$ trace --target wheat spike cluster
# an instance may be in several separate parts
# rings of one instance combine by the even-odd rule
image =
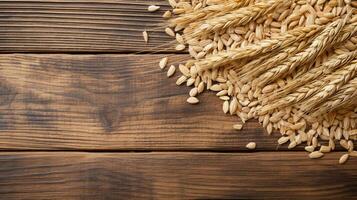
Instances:
[[[354,143],[357,139],[357,1],[351,0],[167,0],[173,9],[165,11],[166,32],[177,42],[176,50],[181,51],[186,50],[192,57],[179,64],[170,66],[166,76],[172,77],[178,67],[179,76],[175,84],[191,87],[187,103],[196,104],[200,102],[200,94],[206,90],[215,92],[217,97],[222,100],[222,109],[225,114],[237,116],[237,124],[232,125],[232,129],[241,130],[246,120],[257,119],[268,134],[281,134],[276,145],[285,145],[290,149],[303,144],[309,157],[313,159],[322,157],[336,148],[342,148],[346,150],[342,155],[338,163],[343,164],[351,157],[356,157],[357,153],[354,149]],[[159,62],[160,68],[164,70],[170,59],[166,57]],[[246,145],[248,149],[254,149],[256,144],[252,142]]]

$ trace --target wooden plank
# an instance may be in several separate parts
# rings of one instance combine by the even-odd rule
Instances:
[[[166,0],[147,1],[143,0],[93,0],[89,1],[81,0],[72,1],[68,0],[10,0],[8,1],[0,1],[0,52],[120,52],[161,51],[172,52],[174,51],[172,39],[163,32],[164,27],[164,19],[161,17],[164,11],[170,9]],[[147,6],[154,4],[161,6],[160,10],[154,13],[147,12]],[[145,29],[149,31],[150,39],[150,44],[145,44],[143,40],[142,33]]]
[[[269,137],[255,120],[247,123],[243,130],[239,132],[232,130],[232,125],[240,121],[236,116],[223,115],[221,101],[212,93],[206,93],[200,96],[201,104],[192,106],[186,103],[189,88],[185,86],[176,87],[174,78],[168,79],[165,73],[159,69],[157,62],[165,55],[72,55],[58,54],[54,55],[8,54],[1,54],[0,62],[0,149],[56,149],[107,150],[215,150],[219,151],[236,150],[245,150],[245,145],[251,141],[257,141],[258,150],[274,150],[279,149],[276,142],[278,136]],[[171,64],[183,60],[185,56],[170,55]],[[287,147],[279,147],[280,150]]]
[[[305,152],[265,153],[128,153],[106,153],[40,152],[14,153],[0,153],[0,193],[2,199],[142,199],[297,199],[354,199],[357,194],[357,173],[356,169],[357,159],[350,159],[346,165],[338,165],[337,160],[340,153],[332,153],[319,160],[309,160]]]

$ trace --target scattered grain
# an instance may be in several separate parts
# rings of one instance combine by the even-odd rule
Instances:
[[[183,75],[182,77],[181,75],[181,77],[177,79],[176,84],[179,85],[180,85],[187,81],[187,77]]]
[[[347,159],[348,161],[349,155],[349,154],[345,154],[341,156],[339,160],[339,164],[342,164],[346,163]]]
[[[185,45],[181,44],[178,44],[175,49],[178,51],[181,51],[185,49],[186,48]]]
[[[315,148],[312,146],[307,146],[306,145],[305,150],[309,152],[313,152]]]
[[[195,104],[199,103],[199,100],[195,97],[189,97],[187,100],[187,102],[191,104]]]
[[[168,60],[168,59],[169,58],[165,57],[161,59],[159,63],[159,67],[162,69],[163,69],[167,66]]]
[[[242,124],[235,124],[235,125],[233,125],[233,127],[235,130],[241,130],[243,126]],[[255,148],[255,145],[253,149]],[[254,143],[254,144],[256,144]],[[247,145],[247,146],[249,146]],[[252,147],[252,146],[251,146]],[[248,148],[248,147],[247,147]]]
[[[198,90],[195,86],[195,88],[192,88],[189,93],[190,96],[193,97],[197,95],[198,94]]]
[[[169,77],[173,76],[176,70],[176,67],[173,65],[172,64],[167,72],[167,77]]]
[[[145,43],[148,43],[149,37],[147,31],[143,31],[142,35],[143,33],[143,36]]]
[[[166,11],[163,15],[162,17],[166,19],[171,18],[172,14],[170,11]]]
[[[247,149],[254,150],[256,147],[256,143],[254,142],[249,142],[246,146]]]
[[[310,153],[309,156],[311,159],[315,159],[323,157],[324,154],[322,152],[316,151],[314,151]]]
[[[170,36],[175,37],[175,33],[172,29],[167,27],[168,28],[165,28],[166,35],[167,34]]]
[[[160,9],[160,6],[153,5],[149,5],[151,6],[148,6],[148,11],[150,12],[154,12]]]

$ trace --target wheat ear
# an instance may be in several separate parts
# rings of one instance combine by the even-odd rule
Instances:
[[[319,103],[324,99],[328,97],[352,78],[354,77],[357,71],[356,61],[354,60],[350,65],[346,66],[340,70],[318,80],[316,80],[299,88],[295,91],[280,99],[274,102],[264,106],[260,111],[260,113],[266,113],[272,110],[280,107],[284,107],[296,104],[301,102],[300,110],[306,110],[308,109],[307,105],[313,104],[313,102],[319,101]],[[268,102],[272,100],[268,98],[269,99],[264,99],[264,102]],[[324,94],[325,91],[328,94]],[[302,108],[305,107],[305,109]]]
[[[357,93],[357,77],[355,77],[355,78],[349,81],[348,83],[341,87],[339,91],[332,97],[327,101],[321,104],[313,110],[312,116],[317,116],[323,114],[321,113],[326,113],[331,112],[340,108],[355,104],[356,103]]]
[[[307,27],[300,27],[274,37],[260,41],[258,44],[252,44],[241,48],[228,50],[220,53],[209,56],[196,63],[198,70],[205,70],[218,67],[233,61],[244,58],[257,56],[269,52],[273,52],[273,51],[285,48],[294,43],[305,39],[310,37],[316,33],[321,29],[322,26],[312,25]]]
[[[259,86],[262,87],[271,82],[274,81],[282,76],[290,73],[298,67],[302,65],[306,64],[312,61],[322,53],[328,47],[336,43],[335,37],[339,35],[339,33],[345,24],[349,17],[348,15],[343,19],[339,19],[329,24],[326,29],[322,31],[320,35],[318,35],[311,45],[306,49],[304,51],[297,54],[290,58],[285,62],[283,64],[271,69],[259,77]]]
[[[211,18],[204,21],[202,25],[194,29],[192,29],[192,33],[187,32],[187,35],[191,35],[192,38],[197,37],[201,35],[205,35],[216,32],[224,30],[234,25],[235,26],[245,25],[251,21],[255,20],[261,16],[265,15],[270,12],[274,11],[277,7],[289,5],[294,1],[291,0],[267,0],[255,4],[232,11],[222,16],[216,17]]]
[[[307,41],[309,42],[303,41],[299,44],[294,44],[290,47],[288,47],[279,53],[270,57],[268,55],[268,59],[264,58],[260,58],[258,59],[262,61],[261,62],[257,62],[257,61],[249,63],[241,68],[241,71],[238,73],[241,74],[245,80],[250,80],[254,77],[256,77],[270,69],[283,62],[283,61],[301,51],[306,45],[311,43],[312,42],[314,38],[310,37],[311,38]],[[357,23],[353,22],[355,23],[350,23],[343,28],[341,32],[336,39],[336,43],[341,43],[351,37],[357,33]],[[260,81],[258,80],[253,82],[255,83]]]
[[[177,26],[178,25],[183,27],[187,27],[188,25],[192,23],[196,23],[206,19],[210,17],[216,16],[220,16],[225,14],[228,12],[238,8],[247,6],[248,5],[253,2],[255,1],[251,0],[228,0],[230,1],[225,1],[219,4],[212,5],[199,9],[193,11],[188,13],[185,13],[176,18],[169,20],[169,24],[173,26]]]
[[[287,83],[284,87],[273,93],[269,96],[267,97],[270,101],[283,96],[289,93],[295,89],[307,83],[316,79],[320,76],[324,75],[329,74],[335,70],[340,67],[342,67],[349,63],[356,58],[357,58],[357,50],[355,51],[344,54],[331,56],[328,60],[320,65],[320,66],[313,68],[305,73],[299,77]]]
[[[310,39],[299,42],[301,43],[296,43],[291,46],[286,48],[277,54],[269,57],[261,63],[258,65],[249,65],[252,63],[248,63],[242,70],[242,74],[243,72],[244,74],[243,80],[251,80],[266,72],[268,70],[283,62],[303,49],[307,47],[306,46],[310,44],[313,39],[314,38],[310,38]],[[254,88],[257,84],[258,79],[254,79],[253,84]]]
[[[333,73],[327,77],[328,83],[328,84],[323,87],[318,93],[310,98],[301,105],[300,109],[305,112],[309,112],[312,108],[323,102],[325,100],[331,96],[350,80],[356,76],[357,70],[357,62],[353,62],[353,63],[345,67],[344,68]]]
[[[314,82],[299,88],[295,91],[294,92],[289,94],[283,98],[277,100],[272,102],[268,102],[270,103],[266,105],[267,99],[261,99],[262,101],[263,106],[258,112],[259,115],[264,115],[270,111],[275,110],[273,109],[281,108],[293,105],[298,103],[310,97],[314,94],[318,92],[324,82],[320,80]]]

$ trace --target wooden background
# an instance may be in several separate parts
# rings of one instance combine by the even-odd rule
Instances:
[[[174,50],[172,40],[162,32],[164,22],[160,16],[169,8],[165,0],[12,0],[0,2],[0,198],[5,199],[248,199],[260,199],[264,198],[281,199],[357,199],[357,159],[350,159],[346,165],[338,165],[337,160],[344,152],[330,153],[320,160],[310,160],[301,147],[288,151],[286,146],[277,146],[278,135],[268,136],[256,121],[249,121],[241,132],[232,131],[232,125],[239,120],[235,117],[222,114],[220,100],[211,93],[202,94],[200,105],[191,106],[185,102],[189,88],[175,86],[175,79],[168,79],[158,66],[159,59],[164,56],[170,56],[170,63],[178,63],[188,56]],[[244,147],[250,140],[257,143],[257,152],[248,152]],[[152,4],[161,5],[161,10],[155,13],[146,12],[147,6]],[[149,30],[150,44],[143,43],[142,34],[143,29]]]

